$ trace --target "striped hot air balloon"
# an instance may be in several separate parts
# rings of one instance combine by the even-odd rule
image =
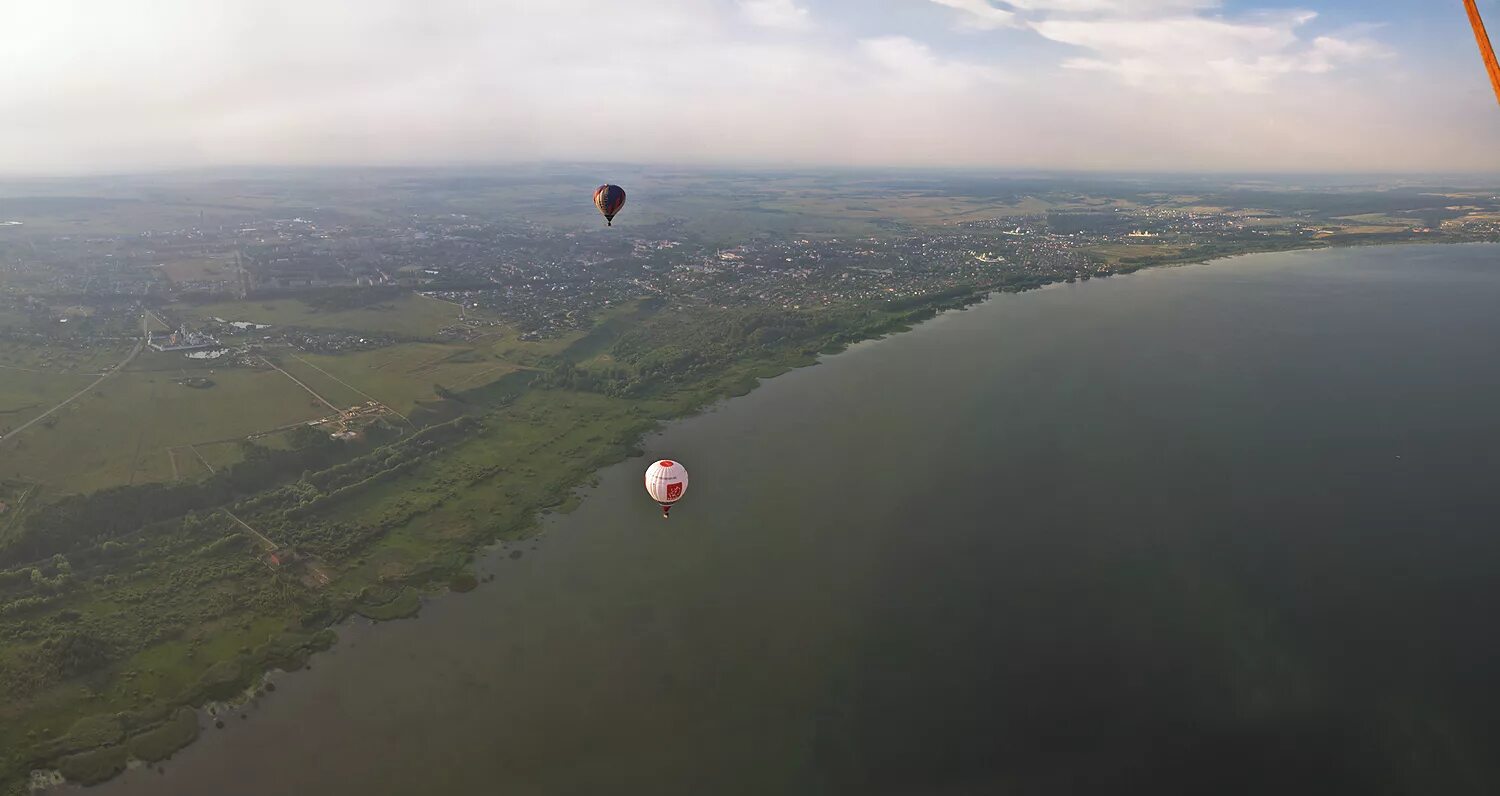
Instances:
[[[648,494],[661,506],[664,518],[668,518],[671,507],[685,494],[689,481],[688,472],[680,462],[669,460],[661,460],[652,464],[645,473],[645,487]]]
[[[605,217],[608,225],[612,226],[612,220],[625,204],[626,194],[622,187],[611,184],[605,184],[596,189],[594,196],[594,201],[599,210]]]

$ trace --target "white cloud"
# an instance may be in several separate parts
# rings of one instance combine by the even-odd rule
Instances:
[[[1112,75],[1129,87],[1161,91],[1262,93],[1273,90],[1278,79],[1289,74],[1324,74],[1339,67],[1380,55],[1384,50],[1372,41],[1325,35],[1308,40],[1299,32],[1318,17],[1314,11],[1264,11],[1236,19],[1219,15],[1220,0],[1003,0],[1004,10],[987,0],[930,0],[961,12],[964,27],[1024,27],[1051,41],[1088,51],[1062,60],[1064,68]]]
[[[877,66],[885,69],[885,77],[893,79],[894,84],[932,92],[962,92],[985,84],[1004,82],[1007,75],[999,69],[969,62],[942,58],[934,54],[930,47],[907,37],[892,36],[860,40],[860,50]]]
[[[1308,42],[1297,31],[1316,17],[1308,11],[1261,16],[1248,22],[1198,16],[1176,16],[1157,19],[1132,19],[1044,20],[1033,23],[1032,28],[1045,38],[1091,51],[1093,55],[1070,58],[1062,64],[1067,68],[1111,73],[1130,86],[1161,91],[1264,93],[1273,90],[1279,77],[1296,74],[1319,74],[1382,54],[1383,48],[1370,41],[1321,36]]]
[[[1030,12],[1072,14],[1107,14],[1114,17],[1157,16],[1162,14],[1215,8],[1219,6],[1219,0],[929,0],[934,3],[960,11],[959,24],[963,28],[991,30],[1026,26],[1026,19],[1021,15]]]
[[[1346,81],[1347,67],[1379,52],[1361,33],[1333,33],[1288,13],[1228,17],[1191,0],[1084,0],[1029,0],[989,4],[990,33],[912,35],[913,28],[884,24],[871,0],[825,0],[813,7],[818,30],[790,37],[750,25],[744,5],[728,0],[423,0],[158,0],[146,6],[83,0],[19,4],[0,63],[0,172],[155,168],[230,163],[406,163],[535,159],[1105,168],[1500,168],[1500,115],[1444,81],[1387,69]],[[968,11],[903,0],[938,19]],[[1121,81],[1157,90],[1120,91]]]
[[[962,12],[961,25],[967,28],[982,30],[991,30],[1018,26],[1019,21],[1014,13],[994,6],[987,0],[931,0],[932,2],[955,9]]]
[[[1074,13],[1106,13],[1116,16],[1149,16],[1217,8],[1221,5],[1220,0],[1010,0],[1006,4],[1014,8],[1028,11]]]
[[[805,31],[811,29],[811,22],[808,10],[798,6],[791,0],[741,0],[740,5],[742,14],[753,23],[760,26],[795,31]]]

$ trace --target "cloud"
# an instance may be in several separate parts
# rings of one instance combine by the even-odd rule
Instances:
[[[770,17],[802,28],[752,26],[747,5],[727,0],[423,0],[156,0],[148,6],[80,0],[17,4],[0,58],[0,171],[97,171],[222,164],[408,164],[531,160],[1099,168],[1500,168],[1500,115],[1446,81],[1389,67],[1344,77],[1383,52],[1366,30],[1326,31],[1315,18],[1283,12],[1222,15],[1213,4],[1188,0],[1028,0],[1006,3],[827,0],[772,4],[812,13]],[[993,27],[948,30],[965,15]],[[907,24],[927,13],[931,27]]]
[[[798,6],[791,0],[741,0],[740,7],[742,14],[754,24],[764,27],[796,31],[806,31],[812,27],[808,10]]]
[[[1279,77],[1296,74],[1320,74],[1381,55],[1385,50],[1370,39],[1322,35],[1307,41],[1299,32],[1318,17],[1311,10],[1264,11],[1233,19],[1218,14],[1219,0],[1007,0],[1002,10],[986,0],[930,0],[962,12],[965,27],[1025,28],[1053,42],[1088,51],[1087,55],[1073,55],[1061,61],[1064,68],[1112,75],[1128,87],[1160,91],[1263,93],[1273,90]]]
[[[967,28],[979,30],[991,30],[1018,26],[1021,22],[1013,12],[997,8],[987,0],[930,0],[933,2],[962,12],[961,25]]]
[[[1164,14],[1218,8],[1221,4],[1220,0],[1010,0],[1005,4],[1025,11],[1073,13],[1107,13],[1117,17],[1140,16],[1158,16]]]
[[[886,36],[859,41],[860,51],[876,66],[884,70],[884,77],[890,81],[888,85],[903,87],[923,92],[961,93],[982,85],[1004,82],[1007,76],[1003,70],[979,64],[939,57],[926,45],[904,36]]]
[[[959,22],[961,27],[980,30],[1026,27],[1025,12],[1074,14],[1108,14],[1115,17],[1149,16],[1219,7],[1219,0],[930,0],[930,2],[960,11]]]
[[[1317,16],[1309,12],[1289,12],[1240,21],[1194,16],[1177,16],[1155,19],[1042,20],[1032,24],[1032,29],[1047,39],[1091,51],[1092,55],[1067,59],[1064,68],[1111,73],[1128,86],[1163,91],[1264,93],[1273,90],[1279,77],[1296,74],[1318,74],[1380,55],[1384,49],[1372,41],[1321,36],[1307,42],[1297,32]]]

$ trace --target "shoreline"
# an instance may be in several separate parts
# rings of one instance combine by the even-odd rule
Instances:
[[[825,358],[839,355],[858,344],[875,342],[916,329],[945,313],[987,303],[1003,292],[1026,292],[1068,284],[1060,278],[1029,289],[1016,290],[985,288],[960,296],[937,298],[889,320],[881,331],[826,346],[808,360],[786,355],[772,360],[739,362],[685,390],[694,396],[670,416],[649,418],[649,424],[634,434],[619,456],[592,457],[584,474],[561,489],[561,501],[529,507],[529,518],[490,543],[468,547],[466,560],[451,570],[429,570],[405,586],[418,592],[417,610],[388,618],[418,616],[422,605],[458,588],[450,588],[455,575],[471,571],[482,561],[510,552],[509,546],[537,538],[546,518],[553,513],[566,513],[587,495],[577,494],[604,468],[636,457],[644,438],[668,425],[710,411],[752,391],[768,380],[800,368],[822,363]],[[1363,246],[1496,244],[1492,241],[1406,241],[1381,244],[1322,245],[1226,255],[1197,261],[1144,265],[1114,275],[1129,275],[1159,268],[1209,264],[1241,257]],[[248,679],[254,692],[238,692],[247,697],[244,702],[225,701],[237,710],[260,696],[272,670],[295,674],[302,666],[282,667],[275,661],[263,661],[260,670],[244,672],[234,680]],[[360,611],[351,605],[345,613],[309,632],[327,633],[348,625]],[[209,704],[193,707],[190,700],[173,702],[165,709],[168,714],[179,714],[183,708],[192,708],[195,720],[201,723],[208,714]],[[49,790],[57,784],[48,777],[57,769],[32,769],[33,783],[45,783]],[[154,725],[135,734],[126,734],[116,744],[125,748],[137,738],[162,726]],[[24,793],[31,786],[20,782],[14,793]],[[197,738],[196,731],[192,738],[172,751],[180,750]],[[127,758],[124,765],[140,765],[134,758]],[[123,767],[98,782],[113,778]],[[369,618],[372,625],[384,620]],[[326,643],[336,647],[336,638]],[[316,650],[301,648],[309,655]]]

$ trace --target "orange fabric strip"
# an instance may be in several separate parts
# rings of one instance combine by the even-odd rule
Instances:
[[[1497,60],[1494,49],[1483,22],[1476,0],[1464,0],[1475,35],[1498,101],[1500,101],[1500,64]]]

